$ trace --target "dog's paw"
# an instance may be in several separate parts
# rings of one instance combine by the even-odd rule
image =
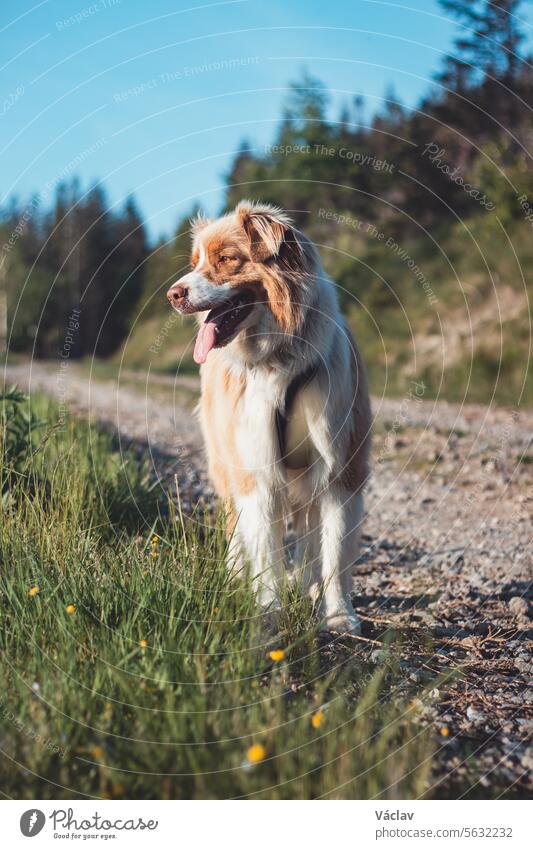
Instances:
[[[359,636],[361,632],[361,625],[360,621],[355,614],[349,613],[342,613],[327,617],[325,621],[325,626],[327,630],[342,635],[347,634],[353,636]]]

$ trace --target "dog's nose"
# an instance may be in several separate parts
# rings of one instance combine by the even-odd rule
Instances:
[[[169,302],[172,306],[179,306],[183,303],[186,298],[188,294],[188,288],[178,283],[170,287],[166,295]]]

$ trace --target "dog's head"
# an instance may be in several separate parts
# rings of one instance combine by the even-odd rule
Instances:
[[[193,244],[191,258],[192,271],[180,278],[166,293],[172,307],[182,314],[209,312],[200,327],[194,350],[194,358],[197,363],[204,363],[211,349],[228,344],[247,328],[267,325],[265,312],[279,335],[296,333],[302,324],[309,285],[309,276],[316,264],[316,254],[310,242],[292,226],[290,219],[281,211],[271,206],[241,202],[233,212],[216,220],[197,218],[192,225]]]

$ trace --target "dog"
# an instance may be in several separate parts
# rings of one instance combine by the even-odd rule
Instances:
[[[365,370],[356,344],[340,312],[334,284],[323,269],[316,246],[294,226],[289,216],[275,206],[243,201],[232,212],[214,220],[198,216],[191,224],[192,245],[191,270],[170,287],[166,295],[172,307],[183,315],[197,313],[200,325],[194,348],[194,359],[201,367],[200,419],[208,457],[209,472],[216,491],[227,511],[230,540],[229,555],[233,568],[249,566],[258,590],[258,599],[266,610],[279,610],[279,593],[289,561],[303,588],[319,605],[321,619],[329,630],[355,634],[360,629],[351,601],[352,567],[358,554],[363,508],[363,489],[368,476],[371,433],[371,412]],[[292,526],[292,557],[287,559],[286,526]]]

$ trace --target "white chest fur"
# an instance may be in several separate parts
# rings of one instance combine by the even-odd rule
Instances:
[[[314,463],[318,455],[315,445],[313,421],[316,412],[313,394],[309,386],[299,388],[291,404],[284,424],[283,447],[279,443],[280,435],[278,431],[276,411],[284,406],[287,392],[287,378],[280,372],[251,369],[245,373],[245,389],[234,415],[236,438],[243,466],[252,472],[272,474],[278,460],[281,446],[284,451],[284,467],[292,470],[308,468]]]
[[[280,379],[251,370],[246,376],[246,387],[236,412],[235,421],[236,438],[242,460],[246,468],[255,473],[270,476],[276,464],[277,452],[275,421],[275,414],[283,389]]]

